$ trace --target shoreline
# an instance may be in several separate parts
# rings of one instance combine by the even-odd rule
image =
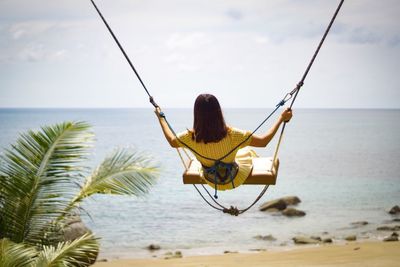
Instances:
[[[162,259],[169,253],[173,253],[177,251],[181,252],[184,257],[189,257],[206,256],[204,257],[228,254],[252,254],[262,252],[282,252],[308,248],[316,248],[329,245],[334,246],[343,246],[350,242],[343,239],[335,240],[331,243],[300,244],[290,243],[285,242],[278,244],[263,244],[260,242],[258,246],[256,244],[258,240],[254,240],[255,245],[251,246],[236,246],[232,245],[228,247],[216,247],[210,246],[202,247],[166,248],[162,247],[159,249],[152,250],[144,246],[141,250],[134,249],[130,251],[130,250],[106,252],[100,250],[98,260],[104,261],[125,260],[135,260],[158,259]],[[371,239],[358,239],[353,242],[362,243],[369,242],[367,243],[383,242],[383,239]],[[308,238],[306,235],[302,237]]]
[[[358,241],[341,244],[327,244],[315,246],[304,245],[287,250],[276,250],[256,252],[231,253],[212,255],[188,256],[183,255],[183,258],[169,258],[120,259],[112,260],[105,262],[98,262],[92,266],[99,267],[115,267],[119,266],[123,267],[138,266],[148,267],[152,266],[156,267],[161,266],[200,266],[217,267],[262,266],[280,267],[287,266],[365,266],[378,267],[378,266],[393,267],[400,266],[400,241],[390,242],[374,241],[356,242]]]

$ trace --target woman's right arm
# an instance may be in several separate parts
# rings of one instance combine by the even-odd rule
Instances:
[[[170,146],[174,148],[178,148],[179,147],[179,143],[177,139],[169,127],[164,117],[162,116],[161,115],[161,110],[160,108],[156,108],[155,113],[157,116],[161,127],[163,132],[166,139],[170,145]]]
[[[287,109],[283,111],[279,118],[275,123],[269,130],[268,132],[263,135],[253,135],[251,141],[249,145],[251,146],[258,147],[266,147],[273,138],[280,126],[283,122],[289,122],[293,115],[291,109],[287,108]]]

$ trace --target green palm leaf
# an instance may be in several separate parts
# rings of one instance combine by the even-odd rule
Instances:
[[[94,262],[98,254],[99,249],[99,245],[97,239],[91,234],[86,234],[81,237],[71,242],[61,242],[56,246],[44,246],[42,251],[39,254],[33,266],[42,267],[55,267],[84,266],[88,266]]]
[[[63,222],[83,199],[97,193],[141,196],[146,193],[154,183],[158,174],[158,168],[149,157],[138,153],[132,153],[127,150],[118,150],[103,161],[95,171],[84,179],[87,169],[81,165],[81,161],[87,158],[89,148],[93,139],[93,135],[89,130],[89,125],[83,122],[66,122],[49,127],[43,127],[38,131],[30,131],[20,136],[13,147],[7,150],[0,158],[0,238],[6,237],[10,239],[0,239],[0,266],[88,266],[88,262],[93,262],[97,256],[99,244],[92,234],[87,234],[71,242],[58,243],[63,239]],[[76,186],[83,182],[83,186]]]
[[[7,239],[0,239],[0,266],[5,267],[26,266],[30,266],[33,262],[38,253],[34,247],[29,246],[22,244],[18,244],[11,241]]]
[[[67,122],[49,127],[42,127],[40,131],[31,131],[21,135],[12,149],[7,150],[1,160],[0,168],[1,198],[6,199],[3,203],[0,224],[0,236],[6,236],[15,242],[41,243],[45,238],[44,233],[50,223],[60,216],[77,190],[71,190],[75,182],[80,179],[84,170],[80,163],[87,155],[87,150],[91,145],[93,134],[88,131],[89,125],[83,122]]]
[[[77,204],[84,198],[97,193],[102,194],[132,195],[141,196],[148,192],[149,188],[154,184],[158,175],[158,168],[149,157],[139,153],[132,153],[125,149],[121,149],[114,152],[111,156],[107,157],[91,175],[87,177],[86,181],[80,192],[71,204],[71,207]]]

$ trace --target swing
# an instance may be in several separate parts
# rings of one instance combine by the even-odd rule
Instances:
[[[251,172],[243,184],[254,185],[275,185],[279,166],[279,159],[275,159],[274,165],[272,157],[257,157],[252,159],[252,163],[253,167]],[[183,174],[183,184],[207,184],[201,176],[201,172],[202,166],[198,160],[194,158],[190,158],[188,162],[183,166],[185,166],[185,170]]]
[[[253,202],[246,208],[242,209],[232,206],[228,208],[222,205],[215,200],[217,196],[215,192],[214,199],[204,185],[206,183],[201,175],[201,171],[212,170],[214,174],[215,188],[217,192],[217,185],[219,178],[217,170],[223,159],[234,151],[242,144],[247,141],[247,139],[237,146],[224,156],[218,159],[212,159],[202,155],[180,140],[179,139],[162,111],[159,115],[164,118],[170,129],[179,142],[181,143],[194,154],[207,159],[211,160],[215,162],[213,166],[206,168],[200,164],[198,160],[193,157],[189,156],[188,152],[183,148],[182,149],[187,158],[185,161],[178,147],[177,151],[185,169],[183,175],[183,184],[192,184],[204,201],[214,209],[236,216],[247,211],[260,200],[267,190],[270,185],[275,185],[279,166],[278,152],[286,125],[286,122],[283,124],[275,151],[273,157],[267,158],[253,158],[253,167],[251,173],[244,183],[250,185],[264,185],[263,189]],[[345,0],[341,0],[319,44],[300,81],[293,90],[286,94],[282,100],[277,104],[275,108],[260,124],[251,134],[248,138],[250,138],[276,111],[283,106],[291,99],[290,108],[292,107],[308,73],[342,5]],[[103,16],[97,7],[93,0],[90,0],[126,59],[148,96],[150,102],[155,108],[159,107],[147,89],[140,76],[121,45]],[[201,186],[215,204],[210,203],[204,196],[196,185]],[[232,182],[233,185],[234,178],[226,169],[223,181],[229,174],[231,179],[227,182]],[[222,163],[229,167],[229,172],[232,170],[233,163]]]

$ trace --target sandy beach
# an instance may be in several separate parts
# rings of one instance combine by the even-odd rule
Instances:
[[[193,256],[174,259],[148,259],[114,260],[107,262],[100,262],[93,265],[96,267],[124,267],[139,266],[144,267],[189,266],[215,267],[264,266],[277,267],[286,266],[322,266],[326,267],[331,266],[395,267],[400,267],[400,242],[351,242],[343,245],[326,245],[315,247],[301,247],[286,251],[269,251],[254,253],[230,253],[222,255],[200,256]]]

